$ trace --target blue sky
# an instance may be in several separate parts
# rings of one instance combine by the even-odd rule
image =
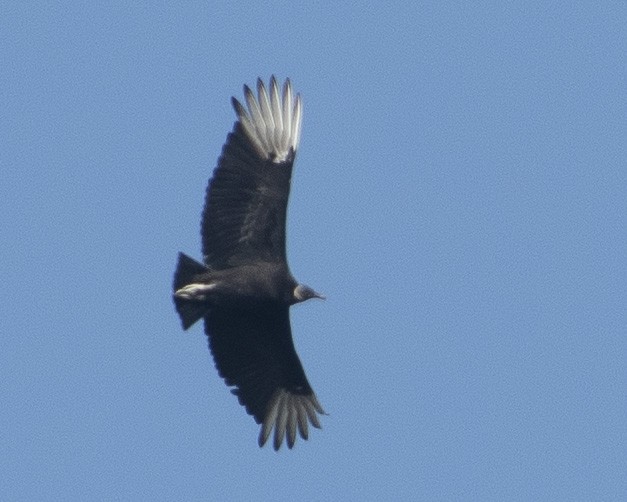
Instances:
[[[0,259],[3,283],[0,322],[0,500],[378,500],[618,500],[627,498],[627,335],[626,3],[610,2],[390,2],[369,8],[357,3],[231,2],[4,2],[0,19]],[[295,342],[309,378],[328,414],[322,428],[290,451],[256,447],[258,429],[215,372],[201,325],[183,333],[171,302],[171,279],[178,250],[200,258],[199,225],[205,187],[234,119],[229,97],[242,97],[242,84],[273,75],[291,78],[304,103],[304,121],[288,216],[288,255],[295,276],[328,296],[327,302],[307,302],[291,311]]]

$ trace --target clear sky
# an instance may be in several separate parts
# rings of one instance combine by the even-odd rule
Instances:
[[[626,2],[386,2],[370,7],[350,2],[7,2],[3,2],[0,17],[0,500],[627,500],[627,87],[626,82],[627,6]],[[234,119],[230,96],[242,97],[242,84],[289,76],[304,102],[304,121],[288,216],[288,252],[294,276],[328,296],[292,309],[294,340],[310,381],[327,412],[322,427],[290,451],[256,447],[258,428],[216,374],[201,324],[183,333],[171,301],[171,281],[178,250],[200,259],[200,219],[205,187]]]

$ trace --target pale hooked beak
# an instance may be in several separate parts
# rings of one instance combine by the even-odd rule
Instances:
[[[298,284],[294,290],[293,295],[296,301],[299,302],[309,299],[313,298],[326,299],[325,296],[317,292],[308,286],[302,284]]]

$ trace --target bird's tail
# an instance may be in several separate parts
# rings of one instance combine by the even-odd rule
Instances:
[[[177,267],[175,272],[173,285],[174,295],[173,297],[176,309],[180,317],[184,331],[186,330],[207,313],[208,309],[207,303],[193,299],[186,295],[177,294],[181,289],[190,284],[192,284],[199,274],[207,273],[209,269],[183,253],[179,253]]]

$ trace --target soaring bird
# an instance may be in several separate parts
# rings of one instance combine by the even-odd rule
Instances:
[[[258,444],[263,447],[274,429],[273,449],[279,450],[285,437],[289,449],[293,447],[298,432],[303,439],[308,439],[308,423],[320,429],[318,414],[325,414],[307,379],[293,343],[289,314],[289,306],[313,298],[325,298],[311,288],[296,281],[290,272],[286,256],[286,213],[293,165],[299,143],[302,115],[302,102],[299,94],[294,95],[289,78],[284,82],[282,93],[273,75],[268,90],[260,78],[257,82],[257,98],[248,86],[244,86],[246,108],[233,96],[232,101],[237,117],[233,130],[229,134],[207,189],[201,225],[203,265],[180,252],[174,279],[172,296],[185,331],[202,317],[217,370],[243,406],[261,427]]]

